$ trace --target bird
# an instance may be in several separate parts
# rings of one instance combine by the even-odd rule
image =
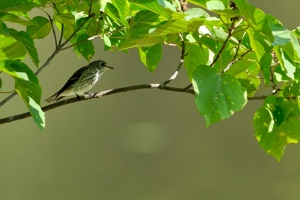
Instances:
[[[63,98],[67,96],[69,96],[76,95],[79,99],[81,95],[88,94],[87,90],[88,92],[96,83],[104,72],[110,69],[114,69],[114,68],[108,65],[105,61],[101,60],[96,60],[83,67],[79,69],[72,75],[61,89],[57,92],[45,100],[47,103],[58,101]]]

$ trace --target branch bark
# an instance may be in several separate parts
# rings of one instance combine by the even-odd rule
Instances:
[[[124,87],[113,89],[103,91],[96,93],[83,96],[79,98],[77,97],[72,98],[60,101],[46,106],[42,107],[42,110],[45,112],[49,110],[73,103],[92,99],[99,98],[110,95],[120,93],[144,89],[156,89],[169,91],[176,92],[188,93],[189,94],[195,95],[195,94],[194,90],[183,88],[172,87],[166,86],[162,84],[143,84],[139,85],[136,85]],[[8,123],[11,122],[27,118],[31,116],[30,112],[26,112],[21,114],[4,118],[0,119],[0,124]]]

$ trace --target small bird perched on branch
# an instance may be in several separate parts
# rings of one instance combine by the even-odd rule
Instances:
[[[48,103],[60,100],[66,96],[76,95],[77,96],[87,94],[87,90],[88,92],[96,83],[104,72],[110,69],[114,69],[113,67],[109,66],[108,66],[106,62],[101,60],[97,60],[97,61],[92,62],[88,65],[81,68],[74,73],[60,90],[56,93],[44,101],[48,102]]]

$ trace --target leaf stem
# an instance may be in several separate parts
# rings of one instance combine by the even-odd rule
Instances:
[[[178,74],[180,69],[181,69],[182,65],[184,62],[184,57],[186,56],[185,49],[185,44],[184,40],[182,36],[182,33],[179,34],[179,35],[181,39],[181,55],[180,59],[181,59],[178,66],[176,70],[170,78],[162,83],[162,85],[166,85],[168,84],[175,79],[176,79],[176,78]]]

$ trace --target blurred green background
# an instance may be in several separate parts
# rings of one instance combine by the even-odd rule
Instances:
[[[199,115],[192,95],[156,90],[139,90],[73,104],[46,112],[47,126],[41,134],[31,118],[0,126],[0,200],[69,200],[95,199],[108,200],[176,200],[187,199],[191,200],[206,199],[238,200],[269,199],[278,200],[282,199],[299,200],[300,172],[300,145],[289,145],[280,164],[260,148],[253,134],[252,119],[255,110],[262,105],[263,101],[250,101],[244,110],[237,113],[231,118],[206,128],[204,118]],[[105,73],[100,82],[92,91],[97,91],[136,84],[161,82],[169,78],[178,65],[180,52],[177,48],[164,47],[162,62],[154,73],[149,73],[140,61],[136,50],[131,50],[128,54],[122,53],[103,52],[102,41],[96,41],[97,53],[93,60],[103,59],[116,68]],[[83,59],[79,60],[70,49],[59,54],[39,77],[43,89],[43,99],[55,93],[65,82],[75,70],[88,63]],[[248,0],[253,4],[279,19],[287,28],[292,29],[300,25],[299,14],[300,0],[270,1]],[[1,108],[0,118],[26,111],[25,106],[18,96]],[[36,44],[39,51],[41,63],[45,61],[53,51],[54,45],[52,34],[45,40],[37,40]],[[171,85],[184,86],[188,84],[186,73],[182,68],[178,78]],[[13,86],[11,78],[2,76],[4,84],[3,89],[10,90]],[[0,99],[4,99],[6,95],[2,94]],[[10,80],[11,84],[5,82]]]

